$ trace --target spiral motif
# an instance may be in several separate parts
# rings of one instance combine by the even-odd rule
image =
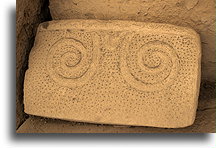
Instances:
[[[99,54],[97,49],[98,49],[97,45],[95,45],[95,49],[85,48],[81,41],[71,38],[64,38],[66,39],[61,39],[54,44],[51,48],[48,55],[47,64],[47,69],[51,78],[57,83],[62,86],[66,86],[67,87],[72,88],[84,85],[94,74],[96,70],[98,61]]]
[[[127,83],[128,83],[133,87],[142,91],[155,91],[163,89],[167,87],[172,84],[176,77],[178,72],[178,59],[177,54],[176,54],[174,49],[168,44],[164,42],[160,41],[150,41],[146,43],[145,43],[137,49],[132,48],[128,45],[129,46],[124,48],[127,50],[122,51],[121,58],[121,71],[122,75]]]

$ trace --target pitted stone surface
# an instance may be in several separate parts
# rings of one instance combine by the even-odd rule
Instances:
[[[199,37],[196,32],[190,29],[167,24],[143,23],[128,21],[107,21],[85,20],[69,20],[65,21],[52,21],[41,24],[38,30],[35,43],[30,55],[29,62],[29,68],[26,73],[24,88],[25,113],[41,116],[70,120],[100,123],[130,125],[163,127],[174,128],[189,126],[194,122],[197,106],[200,78],[200,61],[201,53]]]
[[[202,53],[202,62],[201,77],[202,81],[206,81],[215,82],[216,61],[215,54],[215,24],[216,20],[215,13],[215,0],[49,0],[49,6],[52,17],[52,19],[56,20],[75,19],[90,19],[113,20],[123,20],[145,22],[149,22],[171,24],[179,26],[188,27],[192,28],[199,34],[201,39]]]

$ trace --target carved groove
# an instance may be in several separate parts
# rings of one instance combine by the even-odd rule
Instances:
[[[47,63],[47,69],[51,78],[57,83],[58,83],[62,86],[66,86],[72,88],[84,85],[94,74],[96,72],[98,59],[97,58],[99,57],[97,49],[89,49],[85,48],[81,42],[75,39],[71,38],[63,38],[65,39],[61,39],[54,44],[51,48],[48,56]]]
[[[144,44],[138,49],[130,48],[130,44],[129,46],[128,41],[127,39],[123,44],[127,44],[122,47],[126,47],[126,51],[122,51],[121,60],[121,71],[122,75],[127,83],[129,83],[131,86],[143,91],[155,91],[160,90],[166,88],[170,85],[172,84],[176,77],[178,72],[178,59],[177,55],[174,50],[170,45],[165,42],[154,40],[156,41],[151,41]]]

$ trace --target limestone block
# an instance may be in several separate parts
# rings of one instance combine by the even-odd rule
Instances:
[[[200,76],[200,65],[201,52],[199,36],[196,32],[188,28],[165,24],[133,22],[134,21],[109,21],[87,20],[63,20],[43,23],[39,26],[34,46],[30,54],[29,61],[29,68],[26,72],[24,87],[24,102],[25,112],[29,114],[67,120],[90,122],[94,123],[113,124],[176,128],[188,126],[194,123],[197,106],[197,101],[199,92]]]

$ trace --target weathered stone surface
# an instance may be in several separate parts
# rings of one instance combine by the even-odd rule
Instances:
[[[196,119],[193,125],[188,127],[175,129],[168,129],[158,128],[146,127],[124,126],[117,126],[97,124],[82,123],[76,122],[70,122],[57,119],[53,119],[40,117],[32,116],[28,119],[26,121],[17,131],[17,133],[215,133],[216,131],[216,126],[215,128],[216,120],[216,111],[215,88],[215,84],[212,84],[208,82],[209,83],[202,83],[199,98],[199,104]]]
[[[39,27],[35,43],[30,55],[29,62],[29,69],[26,71],[24,89],[24,96],[25,112],[29,114],[62,119],[100,123],[162,127],[175,128],[184,127],[193,124],[195,117],[197,106],[197,100],[199,92],[200,74],[200,60],[201,54],[199,37],[196,32],[190,29],[166,24],[142,23],[123,21],[105,21],[83,20],[70,20],[66,21],[54,21],[43,23]]]
[[[166,23],[181,26],[188,27],[192,28],[199,33],[201,37],[203,53],[202,58],[202,80],[215,82],[215,44],[215,0],[84,0],[50,0],[50,9],[53,19],[94,19],[117,20],[132,20],[146,22]]]

